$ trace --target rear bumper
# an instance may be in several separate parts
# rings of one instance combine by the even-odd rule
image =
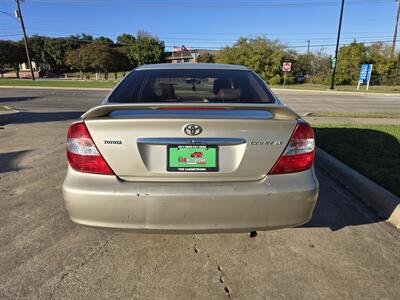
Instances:
[[[124,182],[113,176],[80,173],[69,168],[63,187],[63,193],[66,207],[73,222],[90,226],[158,231],[217,232],[234,232],[271,229],[296,226],[307,222],[312,216],[318,193],[318,182],[312,169],[302,172],[290,174],[269,176],[264,180],[256,182],[204,183],[176,183],[170,182],[146,183]]]

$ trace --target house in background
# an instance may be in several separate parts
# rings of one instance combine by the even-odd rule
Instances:
[[[165,59],[167,63],[197,63],[199,55],[203,55],[206,53],[215,54],[219,51],[215,50],[199,49],[186,48],[183,44],[182,47],[173,47],[172,51],[171,52],[167,52],[166,57]]]

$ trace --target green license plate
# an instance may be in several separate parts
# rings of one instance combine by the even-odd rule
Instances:
[[[218,147],[214,145],[167,145],[167,171],[180,172],[213,172],[218,171]]]

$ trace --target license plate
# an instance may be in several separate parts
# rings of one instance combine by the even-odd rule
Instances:
[[[213,172],[218,171],[218,146],[212,145],[167,145],[167,171],[180,172]]]

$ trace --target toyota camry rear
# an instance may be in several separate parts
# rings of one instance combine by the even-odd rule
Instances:
[[[257,74],[241,66],[210,64],[160,64],[143,66],[132,71],[107,97],[102,104],[91,109],[83,115],[81,120],[72,124],[68,130],[67,143],[68,171],[63,187],[65,205],[73,222],[93,226],[158,231],[205,232],[266,230],[301,225],[311,218],[318,194],[318,184],[313,167],[315,144],[312,128],[295,113],[279,101]]]

